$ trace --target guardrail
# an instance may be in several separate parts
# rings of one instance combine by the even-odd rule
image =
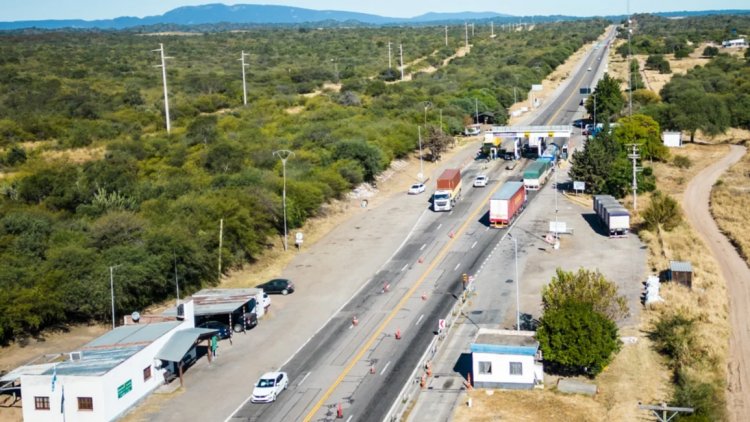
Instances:
[[[422,389],[420,386],[421,375],[418,375],[420,371],[424,371],[427,363],[431,361],[437,353],[442,342],[446,339],[449,332],[455,324],[456,320],[460,317],[462,308],[468,301],[469,293],[474,291],[473,282],[473,278],[459,299],[453,306],[445,317],[446,323],[446,327],[444,331],[435,336],[428,346],[402,388],[396,400],[393,404],[383,420],[385,422],[395,422],[400,420],[412,402],[416,401]]]

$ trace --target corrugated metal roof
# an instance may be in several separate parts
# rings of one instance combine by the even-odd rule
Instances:
[[[201,335],[212,333],[218,330],[199,328],[191,328],[188,329],[177,331],[155,356],[156,358],[173,362],[179,362],[190,349]]]
[[[57,363],[45,363],[43,364],[25,365],[16,368],[0,377],[0,382],[15,381],[23,375],[38,375],[42,374],[49,369],[53,367]]]
[[[502,200],[506,200],[511,198],[513,194],[515,194],[523,185],[523,183],[518,181],[509,181],[504,184],[499,191],[496,192],[492,197],[492,199]]]
[[[670,270],[672,271],[683,272],[692,272],[692,266],[690,262],[682,261],[670,261]]]
[[[471,352],[502,354],[507,355],[514,355],[535,356],[538,349],[538,343],[537,347],[529,346],[512,346],[488,344],[482,344],[472,343],[470,347]]]
[[[43,372],[43,375],[52,375],[55,371],[59,375],[90,375],[94,376],[104,374],[132,356],[145,347],[145,345],[135,345],[137,346],[119,347],[104,349],[82,350],[80,360],[70,360],[62,362],[56,365],[56,369],[50,368]]]
[[[114,329],[85,345],[83,349],[92,348],[99,348],[109,346],[120,346],[136,344],[146,344],[150,343],[164,335],[182,323],[181,321],[166,322],[147,324],[137,324],[121,326]]]
[[[194,306],[194,314],[197,316],[223,314],[230,314],[257,296],[263,290],[256,288],[248,288],[246,289],[204,289],[192,295]],[[163,312],[163,315],[167,315],[172,316],[176,315],[176,307]]]

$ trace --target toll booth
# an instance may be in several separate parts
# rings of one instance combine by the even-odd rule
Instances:
[[[492,126],[490,130],[486,135],[485,140],[486,143],[489,135],[494,139],[499,139],[499,144],[504,144],[502,140],[509,140],[514,153],[514,158],[519,159],[521,155],[521,151],[525,148],[536,151],[537,155],[541,157],[545,147],[553,142],[555,138],[559,138],[570,139],[572,132],[572,126],[568,125],[553,125],[549,126]]]

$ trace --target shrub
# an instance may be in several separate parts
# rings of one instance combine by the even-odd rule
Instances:
[[[719,50],[717,47],[713,46],[707,46],[703,51],[702,55],[705,57],[713,57],[719,54]]]
[[[682,221],[682,214],[678,204],[673,198],[658,191],[655,191],[651,199],[651,203],[645,211],[643,215],[645,227],[649,230],[654,230],[660,227],[667,231],[670,231],[677,227]]]
[[[551,364],[551,369],[564,374],[582,374],[590,376],[595,376],[610,362],[613,354],[619,350],[621,344],[618,338],[618,330],[616,324],[604,315],[594,310],[593,306],[589,303],[569,301],[554,309],[545,310],[537,332],[537,338],[544,355],[545,362]]]
[[[549,285],[545,286],[542,291],[542,301],[545,312],[559,308],[570,301],[591,304],[594,310],[614,320],[627,317],[629,313],[626,299],[618,294],[617,285],[603,276],[598,270],[592,271],[580,268],[577,273],[564,271],[558,268]]]
[[[695,324],[695,319],[689,317],[682,311],[678,311],[674,313],[662,315],[655,325],[654,330],[650,335],[651,339],[655,342],[657,350],[661,353],[669,357],[673,366],[681,366],[691,363],[691,349],[695,347],[695,336],[693,331]]]
[[[679,417],[678,421],[706,422],[726,420],[725,404],[723,399],[724,395],[722,391],[723,387],[696,379],[696,377],[682,373],[677,376],[678,380],[672,401],[672,405],[682,407],[691,407],[695,410],[693,414]]]
[[[689,157],[681,155],[675,155],[673,159],[673,163],[676,167],[686,169],[691,167],[693,163],[692,162]]]

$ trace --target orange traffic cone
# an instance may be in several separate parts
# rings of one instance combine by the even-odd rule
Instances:
[[[423,293],[421,297],[422,300],[425,301],[427,300],[427,294],[425,293]]]
[[[465,381],[465,385],[467,389],[468,390],[472,390],[473,388],[471,380],[471,374],[470,372],[467,376],[467,381]]]
[[[401,338],[401,334],[400,329],[397,329],[395,335],[395,339],[400,340]]]
[[[424,258],[422,257],[421,256],[418,260],[418,263],[422,263],[424,262]]]
[[[426,379],[425,375],[422,375],[420,379],[420,388],[424,389],[426,385]]]
[[[337,406],[337,418],[342,419],[343,419],[343,411],[342,404],[339,402]]]
[[[375,374],[376,370],[374,365],[371,365],[370,370],[370,374]]]
[[[383,290],[383,292],[388,292],[390,288],[390,284],[386,282],[384,285]]]
[[[452,238],[454,237],[454,234],[452,230],[449,234],[449,237]]]
[[[428,377],[431,377],[432,375],[431,363],[429,362],[427,362],[426,367],[426,373]]]
[[[354,316],[352,319],[352,324],[353,326],[357,326],[359,321],[358,320],[357,316]]]

